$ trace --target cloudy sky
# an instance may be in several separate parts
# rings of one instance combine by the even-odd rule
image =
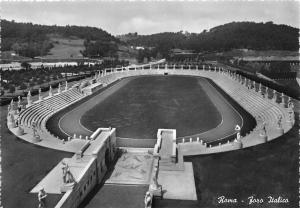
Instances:
[[[5,2],[1,2],[1,18],[18,22],[28,22],[51,25],[55,24],[60,25],[72,25],[95,26],[103,29],[114,35],[123,34],[130,32],[137,32],[140,34],[149,34],[168,31],[177,32],[181,30],[192,32],[201,32],[205,29],[209,29],[216,26],[234,21],[246,21],[263,22],[272,21],[277,24],[285,24],[299,28],[299,1],[231,1],[156,1],[90,1],[68,2],[64,1],[40,2],[15,2],[11,1]]]

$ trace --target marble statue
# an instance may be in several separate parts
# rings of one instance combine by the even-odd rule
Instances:
[[[241,127],[237,124],[235,128],[235,130],[237,133],[237,139],[240,139],[240,133]]]
[[[31,126],[33,131],[33,137],[34,137],[38,136],[37,129],[36,130],[37,126],[36,121],[33,121]]]
[[[282,116],[280,115],[278,115],[277,120],[278,118],[277,122],[277,126],[278,128],[282,128]]]
[[[266,124],[264,121],[261,127],[261,135],[266,135]]]
[[[74,183],[75,181],[73,176],[71,172],[70,173],[70,169],[68,165],[68,164],[63,161],[62,160],[62,165],[63,165],[62,169],[63,173],[63,182],[66,183]]]
[[[47,196],[46,192],[45,191],[43,187],[38,193],[39,208],[45,208],[46,207],[45,204],[45,200]]]
[[[152,206],[152,196],[150,192],[148,191],[147,190],[144,200],[145,208],[151,208]]]

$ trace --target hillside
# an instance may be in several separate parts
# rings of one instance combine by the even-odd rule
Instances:
[[[83,58],[82,51],[86,50],[85,49],[84,44],[84,39],[81,39],[76,37],[68,38],[64,38],[60,36],[50,36],[51,43],[52,41],[53,43],[53,48],[51,48],[47,55],[43,56],[42,57],[42,58],[47,59],[70,59]]]
[[[284,25],[278,25],[271,22],[264,23],[244,22],[234,22],[215,27],[207,31],[205,30],[200,33],[167,32],[148,35],[140,35],[136,33],[131,33],[115,37],[100,28],[92,27],[74,26],[40,25],[29,23],[17,23],[13,21],[1,20],[2,43],[1,51],[4,52],[1,58],[11,60],[23,60],[29,58],[40,57],[48,59],[73,59],[86,57],[91,58],[116,57],[132,60],[136,58],[140,61],[147,57],[148,59],[152,57],[157,58],[168,57],[170,49],[175,48],[188,49],[203,53],[210,53],[214,52],[220,54],[220,52],[224,55],[235,54],[234,49],[246,49],[250,51],[298,51],[299,45],[298,39],[299,29]],[[131,48],[130,46],[141,46],[145,47],[145,51],[139,51]],[[16,56],[10,57],[9,52],[16,52]]]
[[[53,25],[51,26],[28,23],[17,23],[13,21],[1,20],[1,28],[2,44],[1,51],[15,51],[18,55],[32,58],[38,56],[47,56],[49,52],[54,55],[51,49],[60,51],[58,55],[65,49],[62,49],[63,45],[69,40],[81,39],[81,46],[79,46],[82,51],[82,54],[87,57],[104,56],[115,55],[116,53],[117,45],[120,41],[110,34],[101,29],[93,27],[71,26],[59,26]],[[57,36],[59,40],[52,39]],[[66,56],[70,55],[68,51]],[[77,50],[76,55],[78,55]]]
[[[190,49],[199,52],[225,51],[242,48],[254,50],[286,50],[293,51],[298,50],[299,46],[298,38],[299,30],[298,28],[294,28],[286,25],[278,25],[271,22],[262,23],[246,22],[234,22],[215,27],[207,31],[205,30],[201,33],[186,33],[180,32],[174,33],[168,32],[149,35],[143,35],[133,36],[131,33],[127,39],[129,44],[137,46],[150,46],[159,48],[162,53],[166,53],[169,49],[173,48]],[[122,39],[126,39],[123,35]]]

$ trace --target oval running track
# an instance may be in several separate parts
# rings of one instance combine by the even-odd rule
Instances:
[[[211,84],[209,80],[201,78],[202,81],[199,80],[199,85],[204,88],[208,96],[214,104],[217,109],[222,116],[222,121],[217,127],[205,132],[202,132],[198,134],[187,136],[188,137],[198,137],[206,142],[212,142],[220,140],[231,135],[235,134],[234,128],[236,124],[243,126],[243,118],[239,113],[215,87]],[[77,135],[82,135],[83,137],[91,135],[92,131],[83,126],[80,122],[81,118],[85,112],[91,109],[100,102],[104,101],[108,97],[124,86],[132,80],[139,77],[129,77],[121,80],[111,85],[106,89],[100,93],[92,97],[88,100],[76,107],[70,111],[66,112],[60,119],[58,123],[60,130],[67,135],[71,137],[74,133]],[[148,142],[146,139],[141,140],[136,139],[125,139],[120,138],[121,142],[118,146],[150,147],[153,147],[155,140],[150,138]],[[126,140],[129,141],[127,145]]]

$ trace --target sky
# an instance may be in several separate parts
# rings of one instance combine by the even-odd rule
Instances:
[[[300,18],[299,11],[299,1],[197,1],[117,1],[88,1],[40,1],[32,2],[16,1],[1,1],[0,8],[1,19],[14,20],[17,22],[30,22],[38,24],[55,25],[67,25],[94,26],[102,29],[114,35],[125,34],[131,32],[136,32],[140,34],[150,34],[162,32],[172,32],[185,31],[199,33],[205,29],[208,30],[216,26],[235,21],[241,21],[264,22],[272,21],[276,24],[284,24],[299,28],[299,22]]]

